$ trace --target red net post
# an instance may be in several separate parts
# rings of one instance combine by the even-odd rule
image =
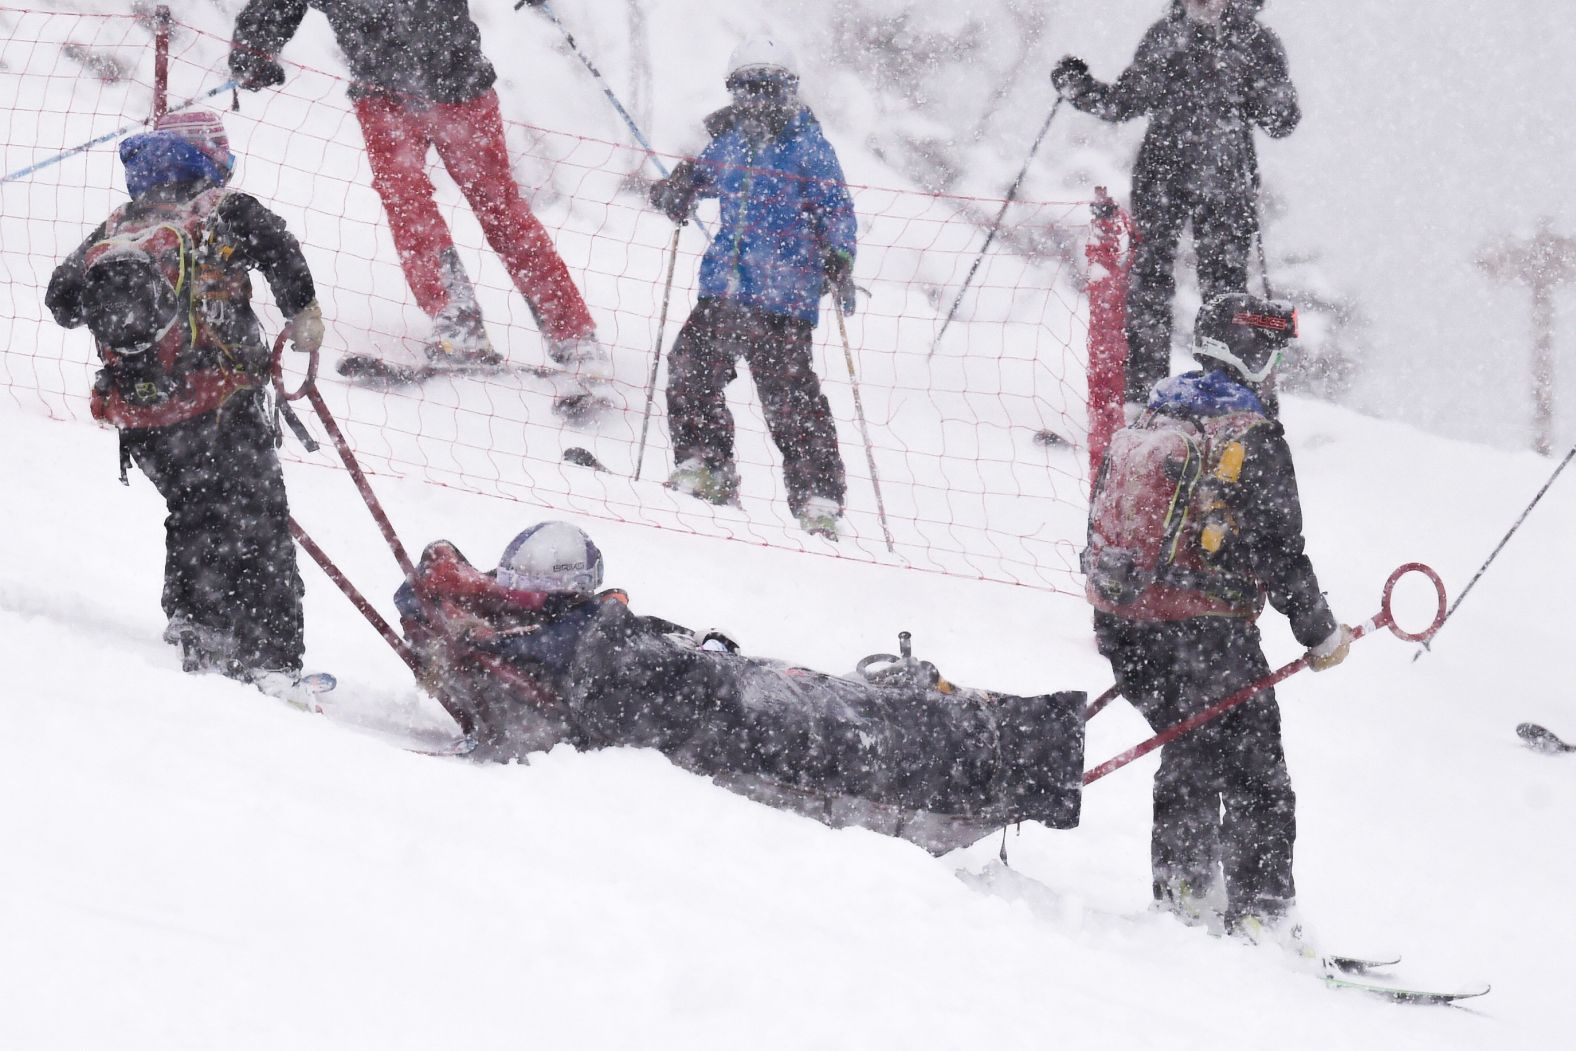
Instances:
[[[155,122],[167,112],[168,104],[168,71],[170,31],[172,18],[169,6],[160,5],[155,8],[155,62],[153,116]]]
[[[1125,332],[1125,304],[1134,236],[1131,218],[1101,186],[1096,188],[1091,236],[1085,249],[1089,269],[1088,300],[1089,308],[1087,398],[1089,437],[1089,476],[1092,485],[1113,433],[1123,425],[1124,372],[1128,349]]]

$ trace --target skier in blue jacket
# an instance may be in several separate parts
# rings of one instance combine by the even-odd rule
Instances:
[[[795,61],[783,44],[761,38],[744,42],[733,54],[726,81],[733,103],[705,119],[712,140],[697,158],[686,160],[652,188],[651,202],[676,222],[687,222],[699,198],[716,196],[720,203],[720,227],[701,264],[699,302],[681,330],[669,359],[668,408],[677,465],[668,485],[716,504],[735,501],[739,477],[733,460],[734,427],[723,390],[736,376],[736,358],[743,355],[755,380],[771,435],[782,454],[790,509],[805,530],[836,540],[846,488],[835,425],[811,360],[811,335],[819,317],[819,300],[826,290],[837,296],[844,312],[854,309],[852,274],[857,221],[838,159],[811,111],[798,99]]]

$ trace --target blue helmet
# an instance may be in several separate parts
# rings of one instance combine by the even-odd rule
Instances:
[[[213,112],[197,110],[169,113],[160,118],[152,131],[129,137],[121,143],[119,151],[125,169],[128,192],[134,199],[159,186],[178,183],[204,181],[219,187],[228,183],[234,167],[234,159],[221,118]]]

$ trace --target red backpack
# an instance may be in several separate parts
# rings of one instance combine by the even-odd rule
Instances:
[[[218,409],[237,390],[259,385],[266,375],[267,355],[256,348],[227,346],[217,333],[216,315],[234,300],[244,304],[250,297],[250,278],[244,270],[226,267],[225,253],[213,244],[210,219],[226,191],[214,188],[184,202],[126,205],[107,219],[103,237],[89,248],[84,258],[85,306],[104,366],[94,387],[93,416],[122,428],[166,426]]]
[[[1087,546],[1081,557],[1088,599],[1097,609],[1138,619],[1174,620],[1206,615],[1256,616],[1264,604],[1258,583],[1226,571],[1214,561],[1225,546],[1234,526],[1225,496],[1227,487],[1236,485],[1244,458],[1243,436],[1265,418],[1249,411],[1197,420],[1151,412],[1114,435],[1093,488]]]

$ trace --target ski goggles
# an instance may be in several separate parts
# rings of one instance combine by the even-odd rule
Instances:
[[[797,89],[797,78],[778,73],[753,72],[732,75],[725,81],[725,85],[736,101],[760,103],[785,103],[793,97]]]

